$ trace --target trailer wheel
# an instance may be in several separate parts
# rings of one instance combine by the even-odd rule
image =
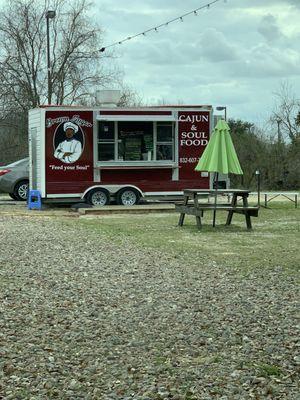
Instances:
[[[108,191],[104,189],[94,189],[87,194],[87,202],[92,205],[97,206],[104,206],[109,204],[110,202],[110,196]]]
[[[19,201],[27,201],[29,183],[28,180],[24,180],[19,182],[15,185],[15,186],[13,194],[14,195],[16,200]]]
[[[138,204],[140,199],[140,194],[137,190],[130,188],[124,188],[118,191],[116,199],[118,204],[121,205],[128,206],[132,206]]]

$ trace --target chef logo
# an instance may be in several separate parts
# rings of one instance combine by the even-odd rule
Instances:
[[[83,151],[84,145],[84,134],[80,126],[70,121],[66,121],[68,122],[61,123],[57,128],[55,132],[53,140],[54,148],[54,157],[58,159],[64,163],[69,164],[76,162],[80,157]]]

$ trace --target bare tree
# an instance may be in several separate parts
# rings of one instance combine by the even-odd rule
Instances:
[[[292,142],[300,139],[300,100],[295,97],[290,86],[286,81],[280,85],[279,91],[275,93],[277,100],[277,104],[271,116],[271,122],[276,128],[279,142],[282,137],[288,138]]]
[[[24,136],[20,136],[20,127],[25,126],[27,122],[24,114],[19,113],[12,118],[14,119],[0,120],[0,162],[7,164],[8,162],[15,161],[16,159],[25,157],[28,153],[28,142]]]
[[[134,90],[128,86],[124,85],[125,84],[120,83],[121,91],[121,97],[118,104],[119,107],[127,106],[136,107],[145,105],[143,100],[139,94]]]
[[[112,56],[98,51],[101,46],[102,36],[102,31],[93,21],[88,13],[91,5],[87,0],[8,0],[0,15],[0,39],[2,44],[0,52],[0,111],[4,115],[12,110],[26,111],[31,108],[47,103],[46,21],[45,14],[48,9],[56,11],[56,17],[50,20],[51,66],[50,71],[50,95],[54,104],[77,103],[91,93],[93,87],[107,85],[119,77],[117,69],[109,70],[104,67],[103,59]]]

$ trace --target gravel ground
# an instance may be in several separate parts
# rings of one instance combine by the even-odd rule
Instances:
[[[60,220],[49,217],[24,217],[0,215],[0,399],[137,399],[299,399],[299,346],[296,315],[299,309],[297,280],[294,275],[281,269],[247,271],[244,275],[235,269],[225,268],[214,263],[209,265],[185,264],[180,258],[146,249],[134,247],[129,239],[120,245],[79,225],[77,219]]]

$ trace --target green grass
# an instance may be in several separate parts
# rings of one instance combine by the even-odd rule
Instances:
[[[300,225],[300,209],[296,209],[286,203],[274,203],[270,209],[260,209],[258,218],[252,218],[253,231],[246,230],[244,216],[235,214],[233,218],[232,225],[228,227],[224,226],[226,219],[226,213],[221,211],[217,212],[217,225],[214,229],[211,225],[212,217],[211,211],[206,213],[203,220],[203,229],[197,230],[194,216],[186,216],[184,227],[177,227],[179,214],[175,213],[165,214],[146,214],[142,215],[128,214],[117,215],[93,218],[80,219],[79,223],[89,229],[121,245],[129,242],[139,247],[159,250],[173,257],[179,257],[187,262],[199,262],[206,261],[215,262],[226,266],[241,267],[245,270],[249,267],[270,268],[277,266],[290,269],[294,271],[299,269],[300,261],[299,253]]]
[[[267,378],[271,376],[279,377],[282,373],[282,370],[278,366],[266,364],[258,365],[260,376]]]

